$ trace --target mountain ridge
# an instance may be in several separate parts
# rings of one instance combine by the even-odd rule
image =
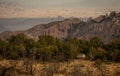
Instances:
[[[3,39],[5,39],[12,35],[15,35],[19,33],[23,33],[29,37],[34,39],[37,40],[40,35],[50,35],[56,38],[63,39],[65,39],[71,37],[75,37],[81,39],[89,39],[95,36],[98,36],[99,37],[106,43],[112,40],[113,39],[120,38],[120,12],[116,13],[117,12],[113,11],[108,15],[109,14],[104,15],[100,15],[99,17],[92,19],[93,18],[88,18],[86,22],[85,22],[78,18],[74,18],[66,19],[62,21],[57,21],[46,24],[40,24],[33,27],[27,30],[23,31],[8,32],[4,32],[0,34],[0,38]]]

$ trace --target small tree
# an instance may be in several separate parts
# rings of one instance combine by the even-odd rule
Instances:
[[[0,55],[3,56],[4,56],[4,53],[6,49],[6,43],[0,39]]]
[[[94,48],[101,47],[103,46],[103,44],[102,40],[98,37],[94,37],[90,39],[90,42],[91,46],[96,47]]]

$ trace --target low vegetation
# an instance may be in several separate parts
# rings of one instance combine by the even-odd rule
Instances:
[[[120,68],[119,64],[120,60],[120,39],[116,39],[107,44],[104,44],[100,38],[98,37],[91,38],[90,40],[82,40],[75,38],[69,38],[65,40],[61,40],[48,35],[39,36],[39,40],[37,41],[32,40],[34,39],[26,38],[28,37],[21,33],[20,34],[13,36],[12,36],[5,41],[4,41],[0,39],[0,60],[1,58],[0,65],[0,76],[21,76],[20,74],[24,74],[22,76],[29,76],[33,75],[38,76],[119,76],[120,74]],[[76,61],[76,59],[82,58],[77,55],[81,55],[84,54],[85,60],[81,60],[81,59]],[[8,62],[4,61],[4,59],[11,60]],[[114,66],[112,64],[108,64],[112,62],[115,63]],[[111,70],[110,68],[108,71],[108,67],[112,67],[112,71]],[[113,72],[115,69],[117,71]],[[113,74],[111,75],[106,75],[108,74]],[[103,63],[107,63],[107,65],[105,64]],[[21,62],[22,60],[22,64]],[[6,62],[6,66],[5,64]],[[10,67],[9,65],[10,63]]]
[[[107,61],[120,62],[120,39],[113,40],[113,41],[107,44],[104,44],[100,38],[98,37],[91,38],[90,40],[82,40],[75,38],[69,38],[65,40],[60,40],[51,36],[47,35],[39,36],[39,40],[37,41],[35,41],[32,39],[27,38],[24,34],[20,33],[22,34],[15,35],[17,36],[12,36],[5,41],[0,40],[0,58],[3,59],[14,59],[12,60],[25,59],[36,60],[41,62],[44,63],[47,61],[60,61],[58,62],[64,61],[68,61],[74,59],[75,59],[78,54],[84,54],[86,55],[86,59],[92,60],[96,60]]]

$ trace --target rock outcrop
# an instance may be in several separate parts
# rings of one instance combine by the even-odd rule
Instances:
[[[103,21],[105,18],[105,17],[106,16],[102,15],[98,17],[94,20],[99,23]]]

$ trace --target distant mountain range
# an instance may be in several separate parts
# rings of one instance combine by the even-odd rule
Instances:
[[[50,17],[46,18],[0,18],[0,32],[7,31],[12,31],[25,30],[30,28],[38,24],[44,24],[55,21],[59,21],[64,19],[64,18],[60,16],[55,18]]]
[[[66,19],[62,21],[57,21],[46,24],[40,24],[33,27],[27,30],[23,31],[9,32],[11,31],[4,32],[0,34],[0,37],[5,40],[7,38],[12,35],[15,35],[19,33],[23,33],[27,35],[27,36],[36,40],[38,39],[38,36],[43,35],[51,35],[57,38],[63,39],[71,37],[76,37],[80,39],[88,39],[92,37],[97,36],[99,37],[106,43],[112,40],[113,39],[120,38],[120,13],[115,13],[117,12],[113,11],[108,15],[109,14],[104,15],[100,15],[100,16],[94,19],[90,18],[87,19],[87,21],[84,21],[80,19],[76,18],[72,18]]]

